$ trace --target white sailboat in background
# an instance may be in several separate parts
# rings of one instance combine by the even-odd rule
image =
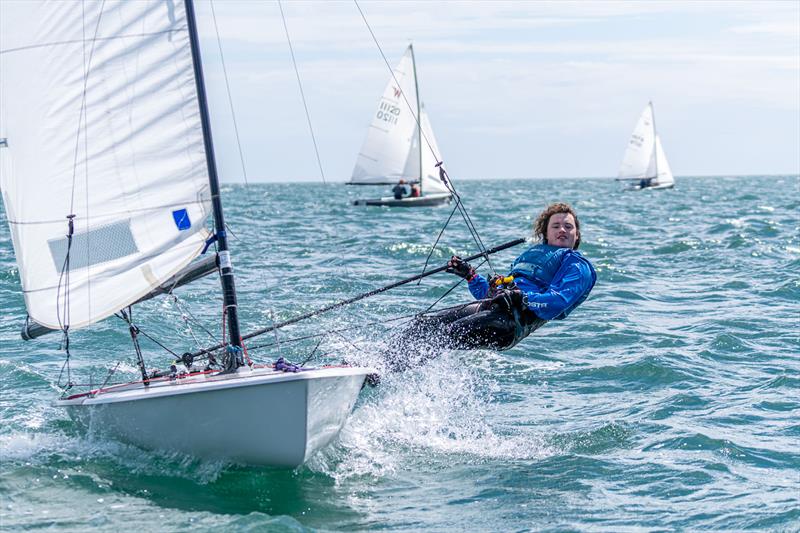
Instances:
[[[440,154],[426,111],[419,97],[413,46],[409,45],[405,53],[395,69],[380,99],[365,140],[359,153],[349,185],[397,185],[402,179],[409,193],[401,198],[390,196],[373,199],[360,199],[355,201],[354,205],[365,205],[399,207],[440,205],[451,201],[452,196],[447,186],[440,180],[436,157]],[[412,184],[418,188],[418,195],[411,196]]]
[[[60,330],[67,341],[71,332],[120,312],[128,322],[142,379],[64,396],[56,402],[74,418],[136,445],[246,463],[297,466],[335,438],[346,420],[371,369],[345,366],[302,369],[282,363],[263,365],[244,364],[233,275],[222,212],[192,1],[30,0],[16,2],[0,1],[0,182],[28,313],[40,331]],[[138,343],[130,306],[169,285],[210,242],[207,219],[211,213],[230,341],[202,352],[223,349],[220,362],[198,370],[190,357],[184,359],[185,371],[147,373]]]
[[[674,187],[674,178],[663,150],[659,136],[656,129],[653,105],[651,101],[643,111],[632,134],[626,149],[617,179],[619,181],[629,181],[633,182],[628,188],[629,190],[650,189],[665,189]]]

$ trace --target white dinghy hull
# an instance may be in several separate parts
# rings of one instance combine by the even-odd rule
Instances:
[[[367,375],[376,371],[368,368],[332,367],[305,370],[296,373],[276,371],[270,367],[252,369],[244,367],[227,376],[217,373],[153,380],[147,388],[140,383],[116,386],[59,400],[55,404],[66,408],[71,418],[90,429],[144,448],[179,452],[202,458],[229,460],[246,464],[294,467],[301,465],[336,437],[353,408]]]
[[[652,190],[657,190],[670,189],[674,188],[674,183],[669,183],[665,184],[661,184],[642,187],[638,183],[637,185],[633,185],[623,190],[631,191],[636,190],[645,190],[643,189]]]
[[[354,201],[352,205],[359,206],[374,206],[397,207],[420,207],[439,206],[449,204],[452,200],[452,195],[449,193],[437,193],[418,197],[407,197],[400,199],[396,199],[392,196],[383,197],[374,199],[359,199]]]

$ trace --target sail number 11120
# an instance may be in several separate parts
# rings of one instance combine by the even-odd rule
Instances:
[[[377,112],[376,117],[378,119],[391,124],[396,124],[399,116],[401,112],[401,107],[382,101]]]

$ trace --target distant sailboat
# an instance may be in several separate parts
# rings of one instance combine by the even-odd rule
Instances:
[[[653,105],[651,101],[643,111],[639,119],[627,146],[617,179],[619,181],[629,181],[633,182],[628,188],[629,190],[650,189],[665,189],[674,187],[674,178],[663,150],[655,124]]]
[[[439,205],[451,201],[452,196],[446,185],[440,180],[436,157],[440,154],[427,114],[419,96],[413,48],[410,44],[395,70],[382,95],[362,147],[359,153],[349,185],[396,185],[403,179],[410,193],[413,185],[417,185],[419,194],[415,196],[405,195],[400,199],[390,196],[373,199],[360,199],[355,201],[354,205],[364,205],[398,207]],[[415,115],[419,117],[419,123],[415,119]],[[409,106],[415,110],[413,114]]]
[[[134,348],[113,347],[123,354],[135,352],[142,379],[125,383],[107,383],[77,393],[70,382],[56,405],[94,429],[146,448],[174,450],[198,456],[258,464],[298,466],[336,437],[352,409],[370,369],[345,366],[300,369],[279,359],[275,364],[245,364],[237,304],[206,102],[193,1],[51,1],[0,2],[0,183],[27,310],[36,327],[26,327],[27,338],[58,329],[63,333],[69,363],[69,333],[115,314],[126,320]],[[186,353],[168,371],[147,372],[138,341],[140,331],[133,320],[132,305],[146,298],[173,288],[189,263],[216,241],[218,254],[188,278],[219,270],[229,340],[197,353]],[[207,220],[213,213],[214,233],[207,231]],[[205,356],[209,360],[198,367],[194,363]]]

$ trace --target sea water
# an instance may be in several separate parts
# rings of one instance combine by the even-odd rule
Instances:
[[[0,525],[4,531],[35,529],[114,531],[206,531],[395,530],[399,531],[652,530],[800,530],[800,253],[798,176],[678,178],[674,190],[623,192],[613,180],[497,180],[456,182],[468,216],[487,248],[529,234],[537,213],[551,201],[569,201],[580,215],[584,253],[597,267],[598,281],[589,299],[566,320],[551,322],[509,351],[440,352],[427,364],[397,375],[385,374],[378,388],[365,389],[338,440],[296,471],[251,467],[145,450],[82,430],[53,404],[64,359],[57,333],[26,343],[18,336],[25,312],[8,226],[0,228]],[[243,329],[249,332],[419,273],[454,206],[418,209],[355,208],[351,200],[387,191],[334,184],[256,184],[223,188]],[[308,365],[346,361],[380,366],[379,349],[413,315],[426,309],[459,280],[442,273],[250,341],[249,355],[258,362],[272,362],[280,355]],[[137,306],[133,317],[144,331],[178,352],[194,349],[220,334],[222,307],[218,282],[213,276],[177,290],[178,301],[162,297]],[[115,379],[137,377],[133,350],[124,323],[112,318],[71,335],[71,376],[77,382],[99,384],[119,360]],[[479,250],[457,211],[430,257],[429,268],[442,265],[452,254],[469,255]],[[142,340],[149,366],[166,368],[173,358],[153,343]],[[523,246],[494,255],[480,272],[504,271]],[[437,304],[437,308],[471,300],[463,283]],[[164,418],[203,418],[203,412],[154,412]]]

